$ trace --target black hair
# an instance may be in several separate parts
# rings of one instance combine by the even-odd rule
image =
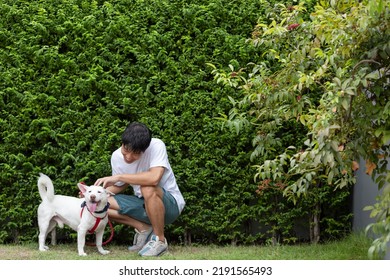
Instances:
[[[145,124],[137,122],[131,122],[126,128],[121,137],[122,143],[125,149],[134,153],[141,153],[145,151],[149,146],[152,138],[152,134],[149,128]]]

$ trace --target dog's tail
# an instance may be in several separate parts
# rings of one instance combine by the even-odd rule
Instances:
[[[38,189],[42,200],[46,199],[50,201],[52,201],[54,198],[54,188],[53,184],[51,180],[47,175],[40,173],[40,176],[38,180]]]

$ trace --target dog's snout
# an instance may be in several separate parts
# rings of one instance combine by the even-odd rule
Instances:
[[[96,195],[92,194],[90,197],[90,198],[92,201],[96,200]]]

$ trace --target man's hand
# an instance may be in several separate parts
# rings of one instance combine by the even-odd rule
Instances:
[[[115,175],[114,176],[110,176],[97,179],[97,180],[94,185],[98,186],[102,185],[105,188],[112,186],[119,181]]]

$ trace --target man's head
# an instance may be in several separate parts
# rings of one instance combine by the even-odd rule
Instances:
[[[151,140],[151,136],[152,138],[151,132],[147,126],[141,123],[137,122],[131,122],[126,128],[122,135],[122,146],[121,150],[126,162],[130,163],[138,159],[143,152],[149,147]]]

